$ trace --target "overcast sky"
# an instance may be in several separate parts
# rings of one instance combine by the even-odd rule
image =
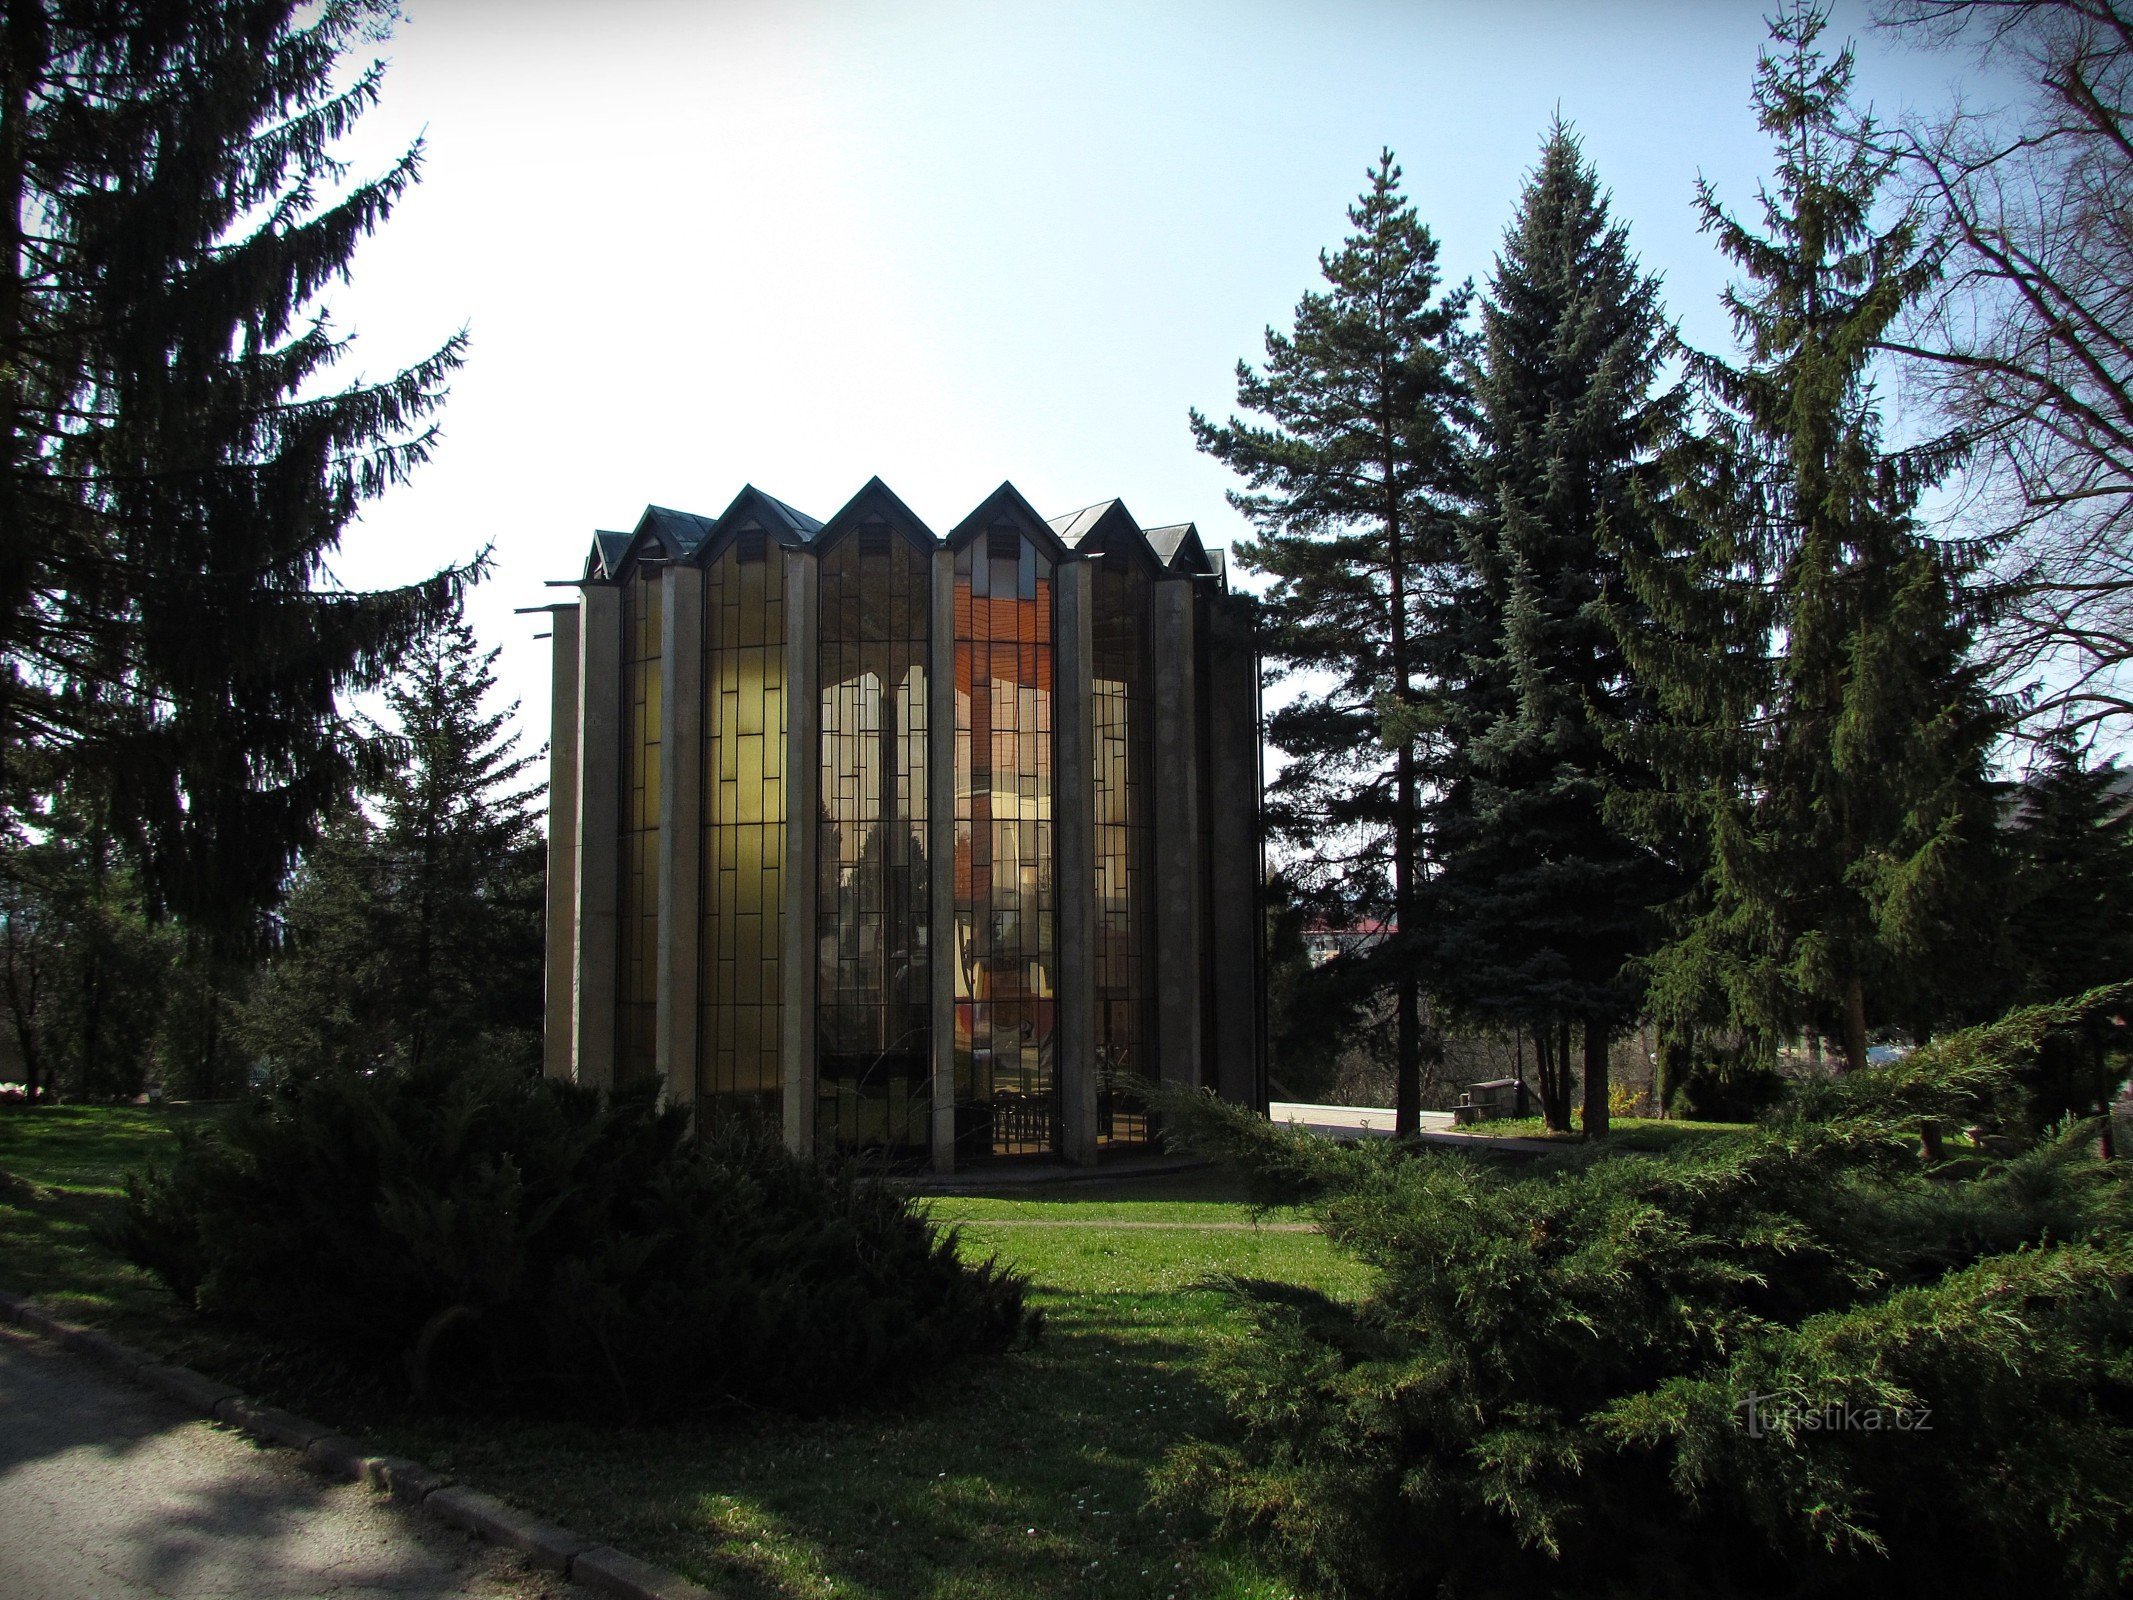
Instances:
[[[1267,325],[1285,327],[1382,145],[1394,149],[1451,279],[1484,276],[1551,114],[1571,120],[1692,343],[1729,345],[1716,297],[1727,276],[1689,204],[1699,172],[1745,209],[1768,159],[1748,103],[1763,8],[1740,0],[1442,0],[1438,3],[932,3],[928,0],[407,0],[380,104],[344,150],[371,169],[419,134],[428,141],[424,182],[357,258],[354,283],[331,299],[372,377],[468,326],[473,337],[434,462],[351,528],[334,570],[354,586],[404,581],[493,543],[498,566],[471,606],[534,745],[547,738],[547,645],[513,608],[552,599],[542,580],[576,576],[593,528],[630,528],[647,502],[716,514],[746,481],[824,518],[876,473],[941,533],[1005,478],[1048,516],[1117,495],[1145,525],[1189,519],[1224,545],[1244,530],[1222,497],[1229,475],[1193,450],[1187,408],[1227,415],[1239,357],[1259,358]],[[1962,61],[1898,48],[1847,4],[1833,30],[1859,38],[1861,92],[1889,117],[1944,101]]]

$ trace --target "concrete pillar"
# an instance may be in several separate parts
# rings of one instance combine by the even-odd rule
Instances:
[[[1260,923],[1260,777],[1258,723],[1258,660],[1247,601],[1217,595],[1208,613],[1209,629],[1203,652],[1210,680],[1207,697],[1211,803],[1209,848],[1212,926],[1225,932],[1218,954],[1210,951],[1206,966],[1213,993],[1213,1036],[1208,1040],[1214,1087],[1223,1099],[1264,1110],[1266,1094],[1259,1026],[1263,929]]]
[[[658,906],[656,1066],[670,1104],[693,1105],[696,1096],[698,1060],[703,749],[703,569],[672,561],[662,574],[660,825],[657,858]]]
[[[580,640],[576,885],[574,979],[575,1044],[571,1076],[579,1083],[607,1090],[614,1084],[618,945],[617,915],[621,770],[621,597],[619,586],[588,582],[582,590]]]
[[[571,1077],[575,1037],[574,977],[577,847],[580,634],[578,605],[574,602],[550,607],[553,650],[546,893],[546,946],[544,1008],[544,1075],[565,1081]]]
[[[572,974],[578,953],[578,615],[578,603],[547,608],[555,659],[548,681],[548,957],[542,990],[542,1073],[548,1077],[570,1077],[570,1058],[579,1035]]]
[[[928,950],[931,996],[932,1162],[935,1172],[950,1173],[955,1169],[954,987],[955,723],[954,552],[942,547],[933,554],[929,648],[927,772],[929,896]]]
[[[816,1110],[816,994],[820,959],[816,933],[821,757],[819,738],[818,568],[811,550],[785,550],[786,670],[785,830],[783,946],[781,964],[781,1067],[784,1135],[788,1148],[802,1156],[813,1152]]]
[[[1191,578],[1167,578],[1154,584],[1153,669],[1154,688],[1153,801],[1156,935],[1148,946],[1154,958],[1158,1007],[1159,1076],[1164,1082],[1198,1086],[1202,1079],[1201,934],[1201,857],[1195,679],[1194,598]]]
[[[1092,695],[1094,563],[1070,558],[1059,563],[1055,583],[1055,661],[1053,719],[1055,750],[1053,809],[1058,966],[1055,978],[1057,1068],[1061,1082],[1062,1156],[1075,1164],[1093,1165],[1099,1148],[1095,986],[1095,743]]]

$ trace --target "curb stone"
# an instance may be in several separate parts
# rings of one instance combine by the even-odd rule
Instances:
[[[232,1425],[263,1439],[303,1452],[315,1441],[331,1434],[332,1429],[240,1394],[217,1404],[211,1414],[215,1419]]]
[[[436,1490],[422,1502],[425,1512],[479,1535],[491,1542],[521,1551],[537,1565],[560,1574],[568,1574],[574,1557],[594,1547],[594,1542],[572,1532],[540,1521],[496,1498],[468,1488],[455,1487]]]
[[[362,1479],[374,1490],[411,1506],[420,1506],[432,1493],[452,1486],[454,1480],[416,1461],[392,1456],[372,1456],[363,1461]]]
[[[312,1441],[302,1452],[303,1463],[307,1468],[324,1476],[341,1481],[363,1481],[369,1455],[356,1440],[337,1434],[329,1434]]]
[[[63,1343],[70,1334],[87,1333],[87,1329],[64,1319],[33,1301],[25,1298],[17,1302],[13,1320],[19,1325],[43,1337]]]
[[[720,1600],[715,1593],[611,1547],[603,1546],[581,1553],[572,1562],[571,1577],[576,1582],[623,1600]]]
[[[534,1564],[620,1600],[723,1600],[722,1596],[672,1572],[534,1517],[499,1499],[461,1486],[421,1463],[401,1457],[367,1455],[359,1443],[310,1420],[262,1402],[187,1367],[159,1362],[98,1330],[65,1320],[27,1297],[0,1288],[0,1319],[96,1362],[107,1371],[268,1443],[291,1447],[309,1470],[353,1481],[493,1543],[521,1552]]]
[[[134,1376],[134,1381],[143,1386],[155,1390],[180,1403],[210,1416],[225,1401],[241,1397],[241,1390],[210,1379],[187,1367],[152,1363],[140,1369]]]

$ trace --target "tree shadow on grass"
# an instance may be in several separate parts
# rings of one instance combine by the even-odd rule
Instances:
[[[1203,1532],[1196,1519],[1149,1506],[1149,1476],[1167,1448],[1218,1420],[1214,1402],[1197,1375],[1206,1344],[1178,1330],[1171,1295],[1082,1295],[1053,1308],[1053,1326],[1035,1348],[943,1373],[916,1398],[828,1418],[759,1417],[718,1427],[608,1430],[578,1424],[481,1434],[457,1428],[415,1441],[484,1486],[693,1576],[738,1600],[821,1595],[1169,1595]]]

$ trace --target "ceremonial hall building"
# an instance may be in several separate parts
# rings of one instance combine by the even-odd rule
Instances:
[[[774,1120],[793,1149],[868,1152],[945,1171],[1008,1157],[1092,1161],[1150,1138],[1139,1079],[1196,1085],[1264,1109],[1259,668],[1249,607],[1189,523],[1143,530],[1116,500],[1047,521],[1005,483],[941,539],[876,478],[825,523],[748,487],[716,519],[649,507],[632,533],[597,533],[574,601],[555,605],[545,1070],[602,1087],[655,1078],[706,1122],[740,1115]]]

